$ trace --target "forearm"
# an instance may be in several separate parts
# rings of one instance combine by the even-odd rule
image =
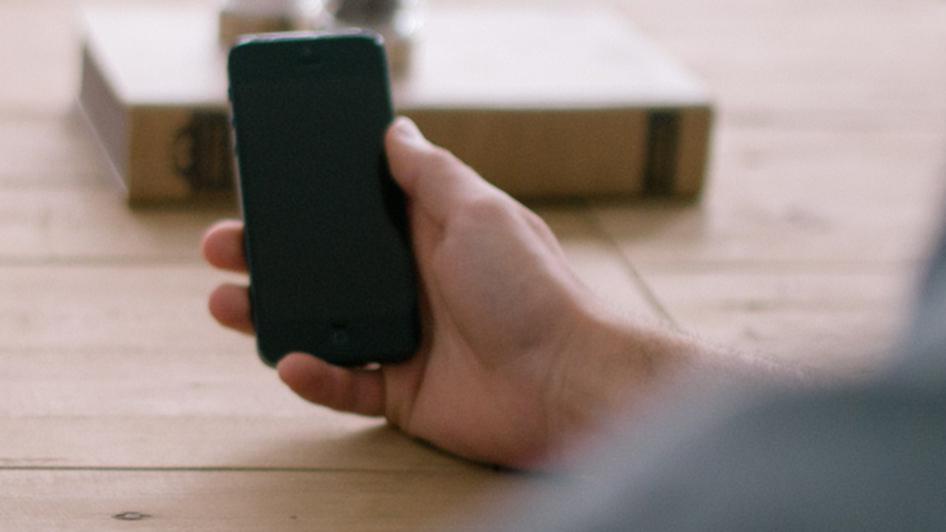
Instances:
[[[800,369],[748,354],[722,351],[697,340],[658,326],[642,325],[605,310],[597,309],[586,314],[587,322],[583,328],[590,332],[576,338],[553,384],[551,396],[553,417],[550,422],[553,437],[563,447],[602,430],[618,416],[638,415],[652,408],[654,400],[673,397],[672,390],[684,380],[690,393],[698,389],[728,388],[735,384],[803,384],[809,380]]]

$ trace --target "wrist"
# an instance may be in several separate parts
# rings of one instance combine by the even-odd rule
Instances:
[[[655,327],[643,326],[608,308],[597,305],[580,311],[575,333],[562,357],[549,392],[549,416],[550,438],[556,448],[566,449],[581,440],[606,428],[615,417],[633,413],[644,407],[657,388],[676,374],[693,352],[693,347],[688,341]]]

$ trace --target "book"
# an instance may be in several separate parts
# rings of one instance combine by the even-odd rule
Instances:
[[[413,49],[410,71],[392,82],[395,111],[413,118],[432,141],[449,149],[488,179],[517,198],[553,198],[642,195],[696,196],[703,186],[712,122],[712,101],[703,85],[634,29],[622,16],[608,10],[575,7],[469,7],[453,5],[429,8]],[[204,4],[116,4],[86,5],[79,104],[130,203],[179,201],[203,194],[232,190],[234,184],[227,101],[226,50],[218,42],[216,9]]]

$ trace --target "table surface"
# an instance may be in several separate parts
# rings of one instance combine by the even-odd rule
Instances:
[[[202,229],[215,219],[236,214],[231,205],[135,210],[126,207],[73,107],[78,77],[78,34],[70,2],[49,0],[5,0],[0,6],[0,374],[0,517],[3,529],[122,529],[133,526],[165,530],[408,529],[456,520],[455,513],[499,505],[511,489],[537,481],[468,464],[413,441],[373,420],[332,413],[297,400],[257,361],[251,340],[219,329],[206,314],[205,295],[226,276],[203,266],[196,249]],[[893,340],[911,299],[912,286],[938,222],[946,172],[946,4],[938,0],[829,0],[801,4],[792,0],[628,1],[609,2],[706,80],[720,103],[709,187],[697,204],[650,201],[584,201],[534,206],[558,234],[577,272],[594,289],[623,308],[717,342],[794,361],[828,373],[863,376],[888,362],[885,347]]]

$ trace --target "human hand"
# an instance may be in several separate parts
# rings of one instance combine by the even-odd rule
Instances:
[[[312,402],[338,410],[372,416],[383,416],[406,433],[470,459],[515,467],[535,467],[557,454],[565,444],[567,427],[562,401],[575,391],[569,376],[582,364],[576,357],[617,354],[634,375],[646,373],[645,358],[630,354],[625,325],[597,302],[570,270],[556,238],[539,217],[490,184],[446,151],[429,143],[411,121],[399,118],[389,130],[385,139],[392,175],[405,192],[420,282],[423,338],[418,354],[406,362],[374,369],[338,368],[308,354],[290,354],[278,364],[278,375],[295,393]],[[213,226],[204,237],[203,251],[211,265],[234,271],[246,272],[241,222],[225,221]],[[210,296],[210,311],[222,325],[253,334],[247,288],[223,284]]]

